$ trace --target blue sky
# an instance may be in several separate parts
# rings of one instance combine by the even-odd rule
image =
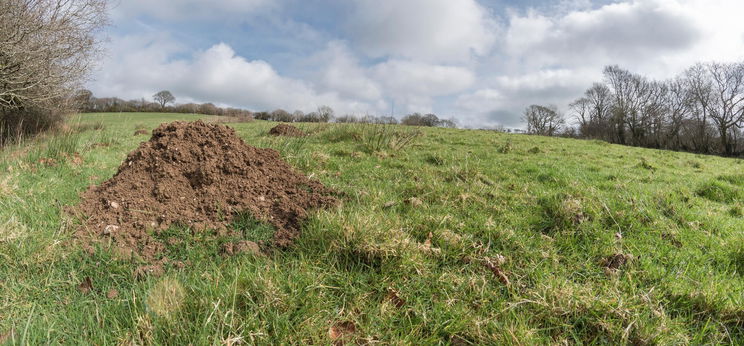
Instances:
[[[284,109],[310,111],[321,105],[330,105],[340,114],[390,114],[393,109],[397,117],[412,112],[432,112],[470,127],[504,126],[520,127],[520,112],[530,104],[554,104],[563,108],[601,76],[602,67],[612,63],[655,78],[669,78],[697,61],[731,61],[744,59],[744,2],[737,0],[513,1],[497,0],[212,0],[121,0],[111,8],[112,26],[108,31],[107,54],[87,86],[98,96],[116,96],[128,99],[148,98],[160,89],[172,90],[179,102],[208,102],[257,110]]]

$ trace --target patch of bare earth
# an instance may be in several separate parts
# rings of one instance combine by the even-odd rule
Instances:
[[[327,207],[337,203],[330,190],[317,181],[309,179],[285,162],[276,150],[256,148],[246,144],[228,126],[197,121],[164,124],[152,131],[152,137],[129,154],[111,179],[82,193],[82,202],[70,211],[82,217],[83,223],[75,235],[87,250],[93,251],[96,244],[112,244],[117,252],[136,255],[149,262],[162,261],[165,245],[154,236],[174,225],[186,226],[195,231],[215,230],[219,235],[230,235],[235,231],[228,226],[236,214],[247,213],[274,226],[276,230],[272,243],[281,247],[289,245],[299,235],[301,223],[311,209]],[[255,247],[248,243],[241,243],[228,250],[233,253],[255,251]]]
[[[303,131],[291,125],[285,124],[280,124],[270,129],[269,133],[270,135],[279,136],[298,137],[302,137],[306,135]]]

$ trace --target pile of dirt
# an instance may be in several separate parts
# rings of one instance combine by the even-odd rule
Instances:
[[[95,244],[114,244],[120,253],[136,255],[150,262],[161,260],[166,246],[154,236],[174,225],[186,226],[195,231],[216,230],[219,235],[229,235],[234,231],[227,227],[236,213],[249,213],[257,219],[270,223],[276,228],[272,244],[286,247],[299,234],[300,224],[310,209],[326,207],[336,203],[336,199],[330,196],[331,191],[317,181],[309,179],[286,163],[275,150],[257,148],[247,145],[227,126],[196,121],[164,124],[153,131],[151,139],[129,154],[114,177],[98,186],[93,186],[81,195],[82,203],[71,211],[83,217],[84,222],[76,234],[86,248],[92,252]]]
[[[307,135],[303,131],[291,125],[285,124],[279,124],[271,129],[269,132],[270,135],[278,136],[301,137]]]

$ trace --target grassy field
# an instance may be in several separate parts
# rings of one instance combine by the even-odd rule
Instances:
[[[79,201],[78,193],[111,177],[127,154],[148,136],[132,136],[135,130],[178,119],[195,120],[197,115],[127,114],[86,114],[70,121],[70,131],[5,149],[0,156],[0,344],[86,343],[103,344],[277,344],[381,343],[406,344],[744,344],[744,160],[617,146],[599,142],[503,134],[488,131],[348,125],[298,125],[313,135],[302,138],[276,138],[265,135],[274,122],[230,123],[249,145],[277,148],[289,163],[341,193],[343,201],[337,208],[315,212],[304,227],[302,236],[293,247],[264,256],[219,256],[213,243],[189,242],[176,254],[192,264],[182,269],[170,269],[161,277],[134,278],[133,270],[142,263],[117,260],[105,251],[88,256],[72,240],[73,221],[62,209]]]

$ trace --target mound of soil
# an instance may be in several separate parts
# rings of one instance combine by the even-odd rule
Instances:
[[[271,129],[269,132],[270,135],[278,136],[301,137],[307,135],[303,131],[291,125],[285,124],[279,124]]]
[[[336,200],[320,182],[309,179],[286,163],[275,150],[257,148],[247,145],[227,126],[196,121],[164,124],[153,131],[151,139],[129,154],[114,177],[98,186],[91,187],[81,195],[83,201],[72,212],[83,215],[84,224],[75,234],[91,252],[95,243],[112,243],[124,254],[136,254],[148,261],[160,260],[166,245],[153,236],[175,224],[188,227],[193,231],[216,230],[219,235],[229,235],[234,231],[227,227],[236,213],[250,213],[255,218],[272,224],[276,229],[273,241],[276,246],[288,246],[299,233],[301,223],[309,209],[326,207],[335,204]]]

